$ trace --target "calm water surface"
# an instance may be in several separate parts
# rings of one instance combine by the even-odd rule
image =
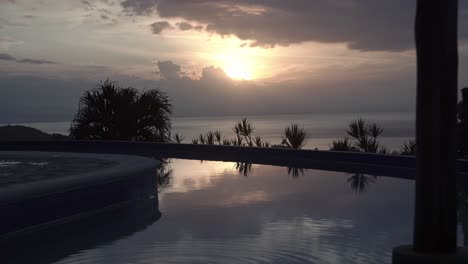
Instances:
[[[337,114],[314,114],[292,115],[258,116],[251,116],[247,118],[252,121],[255,128],[255,134],[275,144],[281,143],[281,136],[282,132],[286,126],[292,123],[297,123],[302,125],[309,131],[311,138],[306,148],[313,149],[315,148],[327,150],[332,141],[345,136],[345,130],[349,122],[358,117],[362,117],[376,122],[384,128],[381,138],[384,145],[397,151],[404,142],[414,137],[414,113],[400,112],[394,112],[392,113],[369,113]],[[191,142],[192,139],[197,138],[200,133],[204,133],[210,130],[219,130],[227,137],[235,137],[232,128],[237,120],[238,122],[242,117],[214,117],[192,118],[172,118],[173,125],[172,134],[179,133],[185,137],[185,143]],[[48,133],[58,133],[67,134],[70,127],[70,122],[59,122],[57,123],[26,123],[25,125],[34,127]]]
[[[76,222],[50,235],[48,231],[20,247],[21,256],[12,263],[27,263],[28,256],[35,256],[35,263],[263,263],[391,263],[391,249],[398,245],[411,243],[414,199],[414,182],[402,179],[359,174],[313,170],[304,170],[272,166],[185,160],[172,160],[166,166],[156,194],[152,197],[150,206],[146,206],[143,200],[139,209],[126,211],[118,215],[112,213],[101,215],[98,220]],[[460,221],[467,221],[468,213],[460,211]],[[462,228],[460,227],[460,245],[463,239]]]

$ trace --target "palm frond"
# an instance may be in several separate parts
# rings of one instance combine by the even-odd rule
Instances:
[[[310,137],[307,131],[302,127],[301,127],[297,124],[291,124],[290,126],[286,127],[283,133],[282,138],[282,145],[284,145],[288,147],[289,148],[296,149],[300,149],[306,145]]]
[[[177,133],[174,135],[174,141],[180,144],[181,143],[182,143],[185,138],[184,136]]]
[[[171,141],[170,134],[171,123],[169,117],[172,112],[172,107],[169,97],[161,91],[155,90],[151,90],[141,93],[137,90],[133,88],[121,88],[114,82],[108,79],[97,86],[93,89],[84,93],[80,100],[79,104],[78,111],[73,120],[70,130],[71,137],[78,139],[84,139],[146,141]]]
[[[330,150],[335,151],[357,151],[357,150],[353,145],[353,144],[349,138],[345,137],[345,138],[333,141],[331,147],[330,145]]]
[[[416,155],[416,141],[414,140],[409,140],[407,143],[406,141],[402,147],[401,146],[400,153],[403,155]]]
[[[347,182],[349,182],[352,190],[356,192],[361,193],[367,191],[368,186],[376,181],[376,176],[363,174],[359,173],[357,173],[352,175],[352,176],[348,178]]]

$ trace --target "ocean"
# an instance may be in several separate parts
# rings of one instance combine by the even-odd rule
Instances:
[[[285,127],[292,123],[297,123],[307,129],[310,135],[310,139],[305,148],[312,149],[328,150],[333,140],[343,138],[346,134],[345,130],[350,122],[359,117],[375,122],[379,125],[384,128],[380,141],[385,146],[393,150],[398,150],[404,142],[414,138],[415,132],[415,118],[414,113],[408,112],[393,112],[389,113],[332,114],[311,114],[277,115],[247,116],[255,128],[254,134],[259,136],[273,144],[277,144],[281,143],[281,135]],[[204,133],[211,130],[220,130],[225,137],[234,138],[234,133],[231,127],[243,117],[227,116],[229,117],[201,117],[179,118],[172,118],[172,134],[179,133],[185,137],[184,143],[190,143],[193,138],[197,138],[200,133]],[[43,123],[23,123],[19,124],[36,128],[47,133],[54,133],[67,134],[70,127],[70,122],[51,122]]]

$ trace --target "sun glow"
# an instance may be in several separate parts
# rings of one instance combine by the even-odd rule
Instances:
[[[255,55],[258,55],[256,49],[246,48],[242,48],[238,46],[233,47],[223,47],[223,50],[214,54],[213,55],[214,62],[212,63],[215,65],[219,65],[230,78],[238,80],[252,80],[258,78],[258,57]]]
[[[271,77],[275,70],[271,63],[275,58],[274,49],[267,49],[260,47],[252,47],[246,44],[245,42],[233,37],[213,37],[203,53],[199,53],[203,59],[205,64],[221,68],[230,79],[237,80],[245,80],[252,81]]]
[[[231,62],[226,65],[225,70],[226,74],[230,77],[234,79],[250,80],[252,79],[252,75],[247,66],[239,62]]]

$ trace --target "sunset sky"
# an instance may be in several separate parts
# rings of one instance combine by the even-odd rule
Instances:
[[[107,78],[117,81],[123,86],[133,86],[140,89],[160,88],[172,96],[175,116],[205,116],[295,113],[413,111],[415,101],[415,56],[412,30],[415,10],[415,0],[290,0],[236,0],[226,1],[204,0],[104,0],[98,1],[60,0],[0,0],[0,122],[69,121],[75,112],[81,94]],[[468,7],[465,1],[460,1],[460,88],[468,85],[467,71]]]

